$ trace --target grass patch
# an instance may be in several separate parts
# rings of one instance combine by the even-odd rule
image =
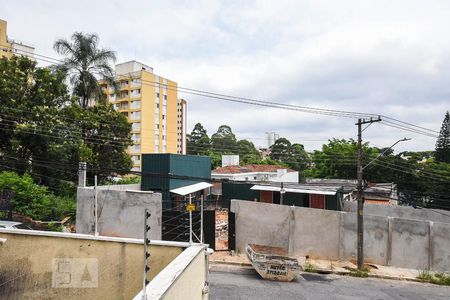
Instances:
[[[311,263],[307,262],[304,266],[304,271],[307,272],[312,273],[316,273],[317,271],[317,270]]]
[[[370,270],[366,267],[365,267],[361,270],[355,268],[345,267],[344,268],[350,271],[348,274],[349,276],[356,277],[365,278],[369,276],[369,274],[368,274]]]
[[[425,270],[424,270],[420,272],[419,276],[416,278],[424,282],[427,282],[439,285],[445,285],[450,286],[450,274],[442,273],[436,273],[434,274],[429,271]]]

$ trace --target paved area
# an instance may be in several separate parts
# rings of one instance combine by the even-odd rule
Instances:
[[[356,269],[356,261],[353,262],[349,261],[337,261],[314,259],[310,259],[306,260],[306,258],[301,256],[292,256],[298,259],[300,265],[304,267],[308,264],[321,273],[333,273],[342,274],[349,273],[349,269]],[[415,280],[420,273],[419,270],[399,268],[398,267],[386,266],[371,264],[366,264],[366,266],[370,271],[370,275],[375,277],[409,279]],[[251,267],[251,263],[245,253],[234,254],[232,255],[227,251],[215,251],[210,258],[210,262],[213,264],[227,264],[245,266]]]
[[[210,283],[210,295],[209,299],[213,300],[232,299],[253,299],[257,300],[270,299],[284,300],[282,299],[329,300],[335,299],[339,300],[343,299],[348,300],[362,299],[379,300],[446,300],[450,299],[450,287],[437,286],[429,284],[405,281],[370,278],[357,278],[345,276],[303,273],[301,278],[291,283],[268,281],[261,279],[257,273],[248,269],[244,272],[240,271],[232,272],[214,271],[210,273],[209,281]]]

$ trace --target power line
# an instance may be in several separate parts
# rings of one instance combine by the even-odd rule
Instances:
[[[287,104],[260,100],[242,97],[239,97],[216,93],[189,88],[162,84],[168,88],[175,88],[177,91],[190,94],[222,100],[255,105],[300,111],[310,113],[352,118],[361,117],[376,117],[381,116],[386,119],[391,121],[385,121],[387,125],[392,127],[396,126],[400,129],[431,137],[437,137],[434,135],[430,134],[431,132],[438,133],[437,131],[420,126],[383,115],[379,115],[368,113],[361,113],[352,111],[334,110]],[[27,53],[39,57],[43,57],[46,59],[53,59],[55,64],[57,62],[64,63],[64,61],[44,56],[36,53],[29,52]],[[146,82],[154,84],[158,84],[158,88],[161,84],[159,83],[141,79],[142,82]],[[24,53],[28,52],[20,50]]]

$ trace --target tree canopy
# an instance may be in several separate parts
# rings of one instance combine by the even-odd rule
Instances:
[[[436,144],[435,153],[435,157],[436,161],[441,162],[450,163],[450,115],[448,111],[447,111],[444,118],[438,138]]]
[[[104,95],[99,87],[98,79],[102,79],[107,81],[113,86],[115,86],[113,69],[110,64],[116,60],[115,54],[112,50],[98,48],[99,38],[96,34],[84,34],[80,32],[75,32],[71,37],[72,42],[65,39],[58,39],[54,44],[55,51],[59,54],[65,56],[62,63],[58,67],[67,73],[69,81],[73,88],[73,95],[77,96],[78,102],[81,107],[85,109],[88,107],[89,99],[104,99]]]
[[[78,161],[87,161],[91,166],[91,178],[94,171],[99,175],[100,182],[110,176],[117,174],[126,174],[130,169],[132,164],[130,158],[126,153],[126,149],[131,143],[131,128],[124,116],[117,112],[109,105],[99,105],[84,109],[78,104],[77,100],[70,97],[65,82],[65,73],[60,70],[54,71],[47,68],[36,68],[36,63],[24,57],[15,56],[9,60],[5,59],[0,59],[0,72],[2,79],[0,83],[0,168],[4,170],[12,170],[21,174],[28,173],[39,183],[61,190],[61,185],[67,186],[67,181],[76,182],[77,178]]]

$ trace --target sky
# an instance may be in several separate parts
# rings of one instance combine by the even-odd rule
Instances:
[[[450,42],[448,30],[450,26],[450,1],[383,0],[327,1],[320,0],[302,1],[195,1],[102,1],[0,0],[0,18],[8,21],[8,36],[34,46],[36,53],[58,58],[52,46],[56,38],[68,38],[76,31],[99,34],[101,47],[116,51],[118,63],[130,60],[136,60],[153,67],[156,74],[178,82],[179,86],[253,99],[329,109],[346,110],[385,115],[438,131],[441,126],[446,111],[450,109]],[[318,115],[221,101],[203,97],[179,93],[188,103],[188,132],[198,122],[202,123],[211,136],[221,124],[228,124],[239,139],[249,139],[258,146],[266,146],[266,132],[273,131],[293,142],[303,144],[308,152],[319,148],[331,138],[356,138],[357,130],[354,119]],[[413,139],[395,146],[396,151],[434,150],[436,139],[375,123],[363,132],[363,139],[378,147],[389,146],[404,136]]]

